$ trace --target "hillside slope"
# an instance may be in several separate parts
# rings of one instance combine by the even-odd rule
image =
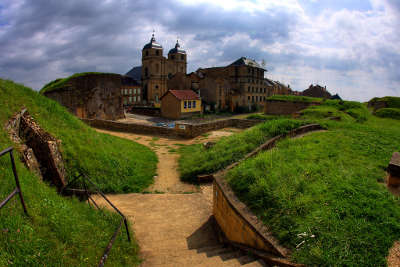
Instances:
[[[18,159],[18,153],[16,153],[17,170],[20,177],[22,190],[31,219],[26,217],[17,198],[13,198],[0,212],[0,266],[85,266],[97,264],[119,220],[119,216],[113,213],[97,211],[74,199],[65,198],[58,195],[55,190],[26,169]],[[79,169],[87,172],[105,192],[139,192],[152,183],[157,161],[155,154],[147,148],[133,142],[98,133],[84,124],[55,102],[42,96],[30,89],[12,82],[0,79],[0,151],[13,145],[4,129],[5,122],[24,106],[43,128],[62,141],[61,148],[68,174],[75,174]],[[109,266],[120,266],[135,265],[139,264],[137,243],[127,243],[125,234],[123,230],[111,251],[108,261]],[[4,199],[13,189],[15,185],[8,156],[0,158],[0,200]]]

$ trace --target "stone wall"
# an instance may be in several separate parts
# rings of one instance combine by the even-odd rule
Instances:
[[[149,116],[161,116],[161,113],[160,108],[150,107],[138,107],[132,106],[134,107],[129,107],[128,112],[134,114],[144,115]]]
[[[314,105],[319,105],[319,103],[317,102],[306,102],[294,101],[272,100],[267,100],[264,109],[265,114],[272,115],[290,115],[307,108],[308,107]]]
[[[44,95],[56,101],[62,105],[68,108],[69,111],[80,118],[99,119],[114,120],[124,118],[124,115],[121,91],[123,77],[118,74],[87,74],[85,75],[72,78],[64,85],[62,87],[52,91],[45,92]]]
[[[173,137],[182,138],[193,138],[207,132],[224,128],[231,127],[243,129],[251,127],[261,122],[259,121],[252,120],[234,119],[227,119],[204,123],[197,124],[181,123],[176,123],[175,128],[168,128],[149,125],[144,124],[130,123],[125,123],[113,121],[106,120],[88,119],[83,119],[81,120],[93,127],[108,130],[126,132],[144,134],[156,135]]]

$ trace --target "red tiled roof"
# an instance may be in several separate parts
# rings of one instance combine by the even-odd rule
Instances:
[[[177,99],[182,100],[200,100],[199,96],[193,91],[191,90],[170,90],[166,93],[171,92]]]

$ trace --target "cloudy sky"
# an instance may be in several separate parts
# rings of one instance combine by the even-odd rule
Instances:
[[[267,77],[290,85],[296,90],[305,90],[311,83],[325,85],[333,93],[338,93],[345,99],[365,101],[375,96],[393,95],[400,96],[400,0],[182,0],[119,0],[0,0],[0,77],[14,80],[38,90],[46,83],[60,77],[65,77],[77,72],[91,71],[125,73],[132,67],[140,65],[142,48],[150,40],[153,29],[158,42],[164,46],[164,55],[175,45],[177,36],[182,46],[188,52],[188,71],[193,71],[200,67],[224,66],[243,56],[266,62]]]

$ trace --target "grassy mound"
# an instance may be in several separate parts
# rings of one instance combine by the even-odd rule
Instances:
[[[353,121],[336,122],[331,120],[327,124],[330,131],[311,134],[299,139],[289,139],[278,143],[277,148],[260,154],[254,158],[245,161],[228,173],[227,180],[239,198],[247,204],[285,246],[293,249],[293,260],[312,266],[386,266],[386,256],[394,241],[400,239],[400,219],[399,198],[391,195],[382,183],[386,167],[393,151],[400,150],[400,141],[397,137],[400,130],[400,125],[392,120],[368,116],[368,120],[361,124]]]
[[[87,126],[56,102],[42,96],[28,88],[22,86],[5,80],[0,80],[0,106],[2,111],[0,114],[0,124],[4,125],[7,120],[16,112],[20,111],[23,106],[27,107],[30,114],[36,119],[43,129],[62,140],[62,152],[69,174],[73,174],[78,170],[83,170],[91,177],[92,177],[102,190],[107,193],[112,192],[139,192],[151,184],[156,168],[157,159],[155,154],[145,146],[126,140],[99,133]],[[5,133],[3,138],[6,138]]]
[[[292,102],[320,102],[324,100],[322,98],[318,98],[305,96],[285,95],[275,95],[268,97],[267,100],[276,100]]]
[[[400,120],[400,108],[382,108],[375,112],[375,115],[379,117],[386,118],[390,118]]]
[[[366,121],[369,116],[369,112],[365,105],[358,102],[352,101],[328,100],[323,100],[320,105],[316,106],[311,106],[300,112],[304,118],[317,118],[319,119],[333,117],[339,117],[345,121],[353,121],[362,122]]]
[[[0,266],[85,266],[97,264],[120,219],[117,214],[106,211],[100,212],[76,200],[61,197],[50,187],[36,176],[28,171],[18,159],[18,153],[16,153],[16,163],[23,193],[29,213],[32,217],[28,218],[24,214],[18,198],[13,198],[0,212]],[[140,145],[120,139],[95,132],[66,111],[63,107],[26,87],[0,79],[0,138],[1,150],[14,145],[2,127],[8,119],[24,105],[42,127],[58,138],[62,140],[62,151],[67,168],[70,173],[83,168],[106,191],[139,191],[151,183],[156,163],[156,157],[151,151]],[[109,266],[134,266],[139,264],[138,247],[135,241],[127,243],[124,229],[116,241],[107,262]],[[8,155],[0,158],[0,200],[4,199],[13,189],[15,185]]]
[[[52,81],[43,86],[43,87],[40,91],[41,95],[42,94],[46,92],[57,90],[63,88],[64,85],[73,78],[75,78],[88,75],[94,75],[98,74],[99,75],[109,74],[116,75],[112,73],[88,72],[85,72],[83,73],[76,73],[66,78],[59,78]]]
[[[377,97],[372,99],[368,102],[370,106],[374,106],[376,103],[381,102],[385,102],[387,106],[387,108],[400,108],[400,97],[386,96],[387,97],[377,98]]]
[[[180,155],[179,162],[179,169],[182,180],[190,182],[197,181],[196,176],[200,174],[209,174],[221,169],[222,169],[232,163],[237,161],[257,147],[265,142],[269,139],[280,134],[286,133],[293,129],[305,124],[305,121],[297,121],[289,119],[280,119],[276,120],[273,120],[263,123],[237,134],[223,138],[217,142],[214,146],[209,149],[205,149],[202,144],[198,144],[182,147],[178,150]]]

